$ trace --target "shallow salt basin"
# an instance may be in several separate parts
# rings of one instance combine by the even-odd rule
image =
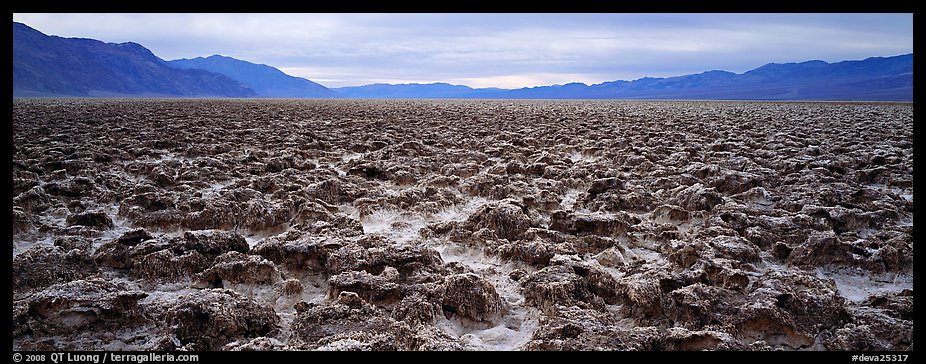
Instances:
[[[235,232],[243,237],[251,250],[255,247],[263,240],[267,238],[286,233],[290,228],[289,223],[272,229],[254,232],[248,229],[240,229]]]
[[[816,275],[821,278],[829,278],[835,280],[839,294],[851,302],[860,303],[872,296],[883,294],[899,293],[905,290],[913,290],[913,275],[904,273],[892,273],[876,274],[859,269],[845,268],[831,269],[817,268]]]
[[[17,256],[30,249],[38,247],[49,247],[53,246],[54,241],[56,237],[50,236],[41,239],[35,240],[27,240],[13,239],[12,243],[13,247],[12,252],[12,257],[14,260]]]
[[[124,218],[118,215],[119,208],[119,204],[113,204],[108,206],[103,210],[113,223],[113,227],[99,231],[96,235],[87,238],[91,243],[91,250],[95,250],[104,243],[117,238],[128,231],[133,229],[131,222]],[[12,238],[12,254],[13,258],[34,247],[49,247],[54,246],[54,242],[58,237],[52,232],[21,236]],[[68,227],[65,216],[58,216],[52,211],[44,211],[46,212],[38,216],[38,222],[54,228],[64,229]]]
[[[360,221],[363,227],[364,234],[373,234],[383,236],[400,243],[411,241],[417,238],[418,234],[418,230],[426,225],[425,221],[419,217],[396,210],[378,210],[367,216],[361,218]]]
[[[507,307],[506,312],[496,325],[488,327],[471,327],[472,323],[463,323],[457,318],[439,318],[436,326],[446,333],[458,338],[467,350],[518,350],[529,341],[539,324],[539,313],[536,309],[524,306],[524,298],[520,291],[518,283],[511,280],[508,275],[517,267],[514,263],[501,261],[497,258],[488,256],[480,251],[446,241],[432,239],[424,242],[439,252],[444,263],[458,262],[474,270],[475,273],[488,280],[494,287]],[[360,219],[365,234],[374,234],[383,236],[398,243],[407,243],[420,238],[418,231],[429,223],[452,221],[464,221],[480,206],[486,203],[486,198],[467,198],[466,203],[443,209],[436,213],[420,216],[396,210],[378,210]],[[355,208],[341,210],[354,212]]]
[[[465,203],[448,207],[432,214],[421,215],[410,212],[406,212],[395,209],[389,209],[377,210],[366,216],[360,217],[359,220],[363,228],[364,234],[380,235],[399,243],[409,242],[419,238],[419,230],[431,223],[454,221],[464,221],[479,207],[488,201],[483,198],[476,197],[467,199]],[[359,215],[358,210],[352,206],[341,206],[339,210],[355,218]]]
[[[520,268],[530,271],[532,268],[510,262],[503,262],[497,258],[487,256],[480,251],[450,242],[432,242],[435,249],[439,252],[444,263],[458,262],[472,269],[476,273],[490,282],[506,306],[506,312],[499,320],[498,324],[490,327],[471,327],[455,318],[451,319],[440,318],[437,326],[447,333],[460,339],[469,350],[519,350],[528,342],[539,325],[540,312],[534,308],[525,306],[525,299],[517,282],[510,279],[509,274],[514,270]]]

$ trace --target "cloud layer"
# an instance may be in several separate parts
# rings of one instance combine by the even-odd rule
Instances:
[[[913,52],[912,14],[14,14],[13,18],[50,35],[91,38],[112,42],[135,41],[147,47],[164,60],[220,54],[277,67],[285,72],[334,87],[375,83],[444,82],[473,86],[511,88],[577,82],[592,83],[649,76],[664,77],[718,69],[741,72],[772,62],[790,62],[817,59],[832,61],[902,54]]]

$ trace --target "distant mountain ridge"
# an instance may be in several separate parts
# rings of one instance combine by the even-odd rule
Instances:
[[[219,74],[201,70],[186,70],[170,67],[144,47],[136,43],[106,43],[92,39],[66,38],[46,35],[21,23],[13,22],[13,96],[70,96],[93,97],[98,96],[137,97],[251,97],[257,94],[241,83]]]
[[[408,84],[390,84],[380,83],[361,86],[337,88],[333,90],[344,97],[353,98],[402,98],[408,95],[426,94],[429,98],[458,97],[461,95],[469,94],[478,91],[467,86],[459,85],[452,85],[447,83],[437,82],[439,83],[423,84],[412,83]]]
[[[276,68],[262,64],[257,64],[221,55],[213,55],[205,58],[201,57],[190,59],[180,59],[165,62],[171,66],[183,69],[200,69],[221,74],[246,85],[257,93],[257,97],[300,98],[314,98],[339,97],[340,95],[324,86],[306,79],[288,75]]]
[[[913,101],[913,54],[830,63],[818,60],[795,63],[771,63],[740,74],[717,70],[666,78],[646,77],[631,81],[619,80],[590,85],[575,83],[514,89],[476,88],[439,82],[428,84],[377,84],[329,89],[313,81],[288,75],[276,68],[219,55],[166,61],[159,58],[146,48],[136,43],[106,43],[91,39],[48,36],[21,23],[13,22],[13,96],[148,97],[277,97],[298,98],[335,97],[358,98],[499,98],[522,99],[720,99],[797,100]]]
[[[695,74],[664,78],[647,77],[631,81],[613,81],[590,85],[580,83],[513,89],[484,89],[443,83],[425,84],[403,84],[397,85],[379,84],[332,89],[347,97],[388,98],[502,98],[525,99],[747,99],[774,100],[878,100],[911,101],[913,93],[913,53],[889,57],[872,57],[862,60],[829,63],[818,60],[795,63],[771,63],[741,74],[725,71],[716,70]]]

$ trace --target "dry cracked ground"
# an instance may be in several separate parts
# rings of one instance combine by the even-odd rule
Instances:
[[[913,106],[909,104],[714,102],[329,100],[13,100],[13,166],[12,311],[14,349],[251,350],[913,350]]]

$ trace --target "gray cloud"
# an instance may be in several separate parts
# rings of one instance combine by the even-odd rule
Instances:
[[[332,87],[380,82],[451,82],[477,86],[520,87],[575,81],[592,83],[649,76],[670,76],[716,69],[742,72],[769,62],[789,62],[817,59],[832,61],[909,53],[913,48],[912,14],[14,14],[14,18],[47,34],[98,39],[110,42],[134,41],[143,44],[161,58],[172,59],[221,54],[278,67],[291,74],[315,80]]]

